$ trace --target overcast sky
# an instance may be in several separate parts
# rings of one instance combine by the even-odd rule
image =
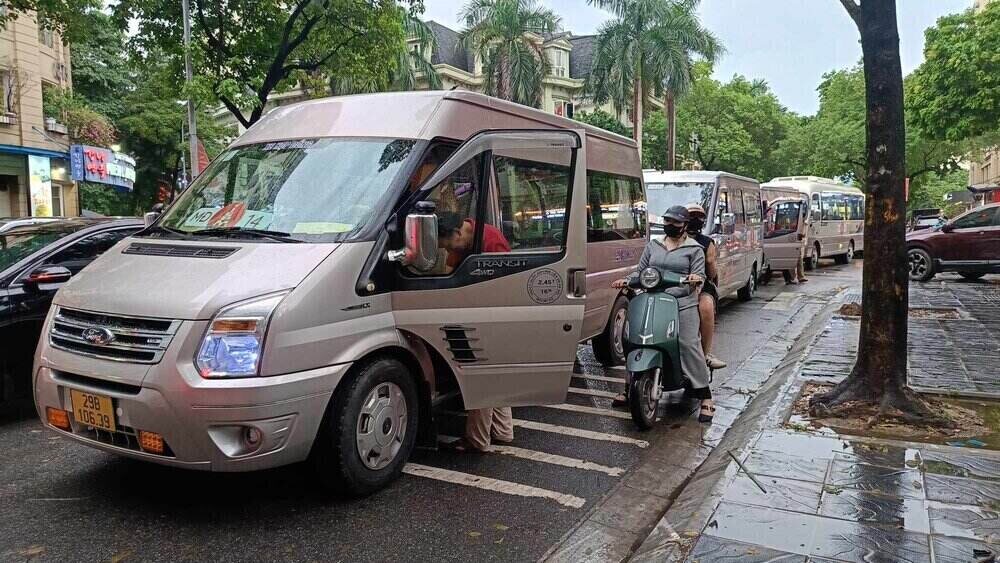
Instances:
[[[857,30],[837,0],[702,0],[700,11],[703,23],[721,39],[728,52],[716,67],[716,79],[727,80],[735,74],[766,80],[783,103],[794,111],[805,114],[814,114],[818,106],[816,88],[825,72],[851,66],[862,58]],[[973,0],[897,0],[903,70],[906,74],[921,64],[925,30],[941,16],[965,10],[973,4]],[[562,17],[563,28],[577,35],[593,34],[609,14],[591,6],[584,0],[540,0]],[[460,30],[458,15],[464,0],[425,0],[425,17]]]

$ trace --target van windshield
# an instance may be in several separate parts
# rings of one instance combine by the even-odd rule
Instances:
[[[713,182],[677,182],[675,183],[646,183],[647,203],[647,208],[652,222],[660,222],[659,218],[669,207],[677,205],[686,206],[693,203],[700,204],[709,214],[712,207],[711,203],[715,187]]]
[[[239,147],[224,152],[168,210],[157,224],[161,232],[193,236],[228,236],[252,234],[273,234],[267,240],[334,242],[350,240],[378,214],[381,200],[413,151],[415,141],[407,140],[325,138],[263,143]]]

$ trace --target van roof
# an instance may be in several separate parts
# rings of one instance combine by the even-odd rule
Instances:
[[[759,181],[751,178],[727,172],[721,171],[689,170],[661,171],[654,169],[643,169],[645,182],[713,182],[722,177],[734,178],[757,184],[759,184]]]
[[[537,128],[585,129],[587,134],[635,147],[633,140],[597,127],[532,108],[474,92],[457,90],[453,91],[417,91],[365,94],[322,98],[274,108],[232,144],[234,146],[284,140],[324,137],[379,137],[429,140],[438,137],[465,139],[472,135],[464,134],[473,125],[475,130],[512,128],[517,129],[531,128],[523,122],[534,122]],[[462,105],[487,109],[500,114],[507,114],[520,124],[509,124],[501,117],[477,120],[475,124],[463,124],[460,119]],[[443,109],[446,101],[458,102],[453,108]]]
[[[456,90],[452,91],[420,91],[366,94],[325,98],[276,107],[232,143],[231,147],[278,141],[330,137],[381,138],[427,140],[445,138],[463,141],[484,130],[567,129],[585,130],[587,137],[587,168],[634,177],[640,175],[641,165],[634,140],[603,129],[536,109],[473,92]]]
[[[787,187],[801,190],[813,187],[817,184],[828,186],[842,191],[856,193],[864,193],[859,188],[842,183],[832,179],[813,176],[791,176],[787,177],[777,177],[762,185],[763,188]]]

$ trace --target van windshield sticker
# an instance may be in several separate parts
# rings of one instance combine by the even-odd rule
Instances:
[[[300,140],[271,142],[264,144],[260,149],[264,151],[276,151],[298,149],[307,149],[312,147],[317,141],[313,139],[302,139]]]

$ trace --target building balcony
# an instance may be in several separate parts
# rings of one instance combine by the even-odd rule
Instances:
[[[60,123],[53,118],[45,118],[45,127],[46,131],[65,135],[68,131],[67,126],[64,124]]]
[[[18,123],[18,119],[17,114],[11,113],[0,113],[0,125],[15,125]]]

